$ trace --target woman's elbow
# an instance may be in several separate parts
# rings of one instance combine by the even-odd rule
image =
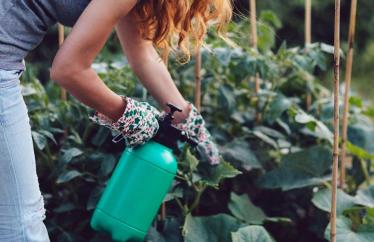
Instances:
[[[79,73],[78,67],[72,63],[66,63],[65,61],[55,60],[54,61],[50,70],[50,79],[62,86],[66,86],[70,83],[74,81],[74,75],[75,77],[78,71]]]

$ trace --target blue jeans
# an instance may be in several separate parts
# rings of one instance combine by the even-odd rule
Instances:
[[[43,242],[50,241],[47,230],[43,222],[45,216],[44,201],[40,191],[36,168],[35,157],[27,107],[22,96],[19,78],[21,74],[20,71],[8,71],[0,69],[0,242]]]

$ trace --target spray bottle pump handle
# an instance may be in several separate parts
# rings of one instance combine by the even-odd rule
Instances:
[[[176,111],[181,112],[183,112],[181,111],[183,110],[178,107],[170,103],[167,103],[167,105],[170,109],[170,110],[167,114],[164,120],[169,126],[174,118],[174,114]]]

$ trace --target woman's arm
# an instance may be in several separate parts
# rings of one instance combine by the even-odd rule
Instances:
[[[127,15],[136,3],[137,0],[92,0],[80,17],[62,46],[59,50],[53,62],[51,72],[51,79],[55,81],[83,103],[114,120],[120,118],[124,111],[126,106],[121,97],[109,89],[98,76],[91,66],[94,59],[103,46],[110,35],[114,27],[121,17]]]
[[[165,110],[168,110],[166,103],[170,102],[178,106],[183,109],[183,113],[175,113],[176,123],[187,117],[190,109],[186,101],[178,90],[167,69],[165,64],[160,58],[151,41],[144,40],[139,34],[137,30],[138,27],[134,19],[132,11],[128,14],[120,19],[116,27],[116,31],[121,43],[121,45],[132,69],[142,83],[150,93]]]

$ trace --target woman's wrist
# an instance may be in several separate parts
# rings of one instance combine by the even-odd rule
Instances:
[[[117,95],[116,100],[117,101],[113,102],[113,106],[109,107],[108,108],[105,114],[108,118],[109,118],[114,122],[116,122],[123,114],[126,109],[127,104],[125,99],[124,96]]]

